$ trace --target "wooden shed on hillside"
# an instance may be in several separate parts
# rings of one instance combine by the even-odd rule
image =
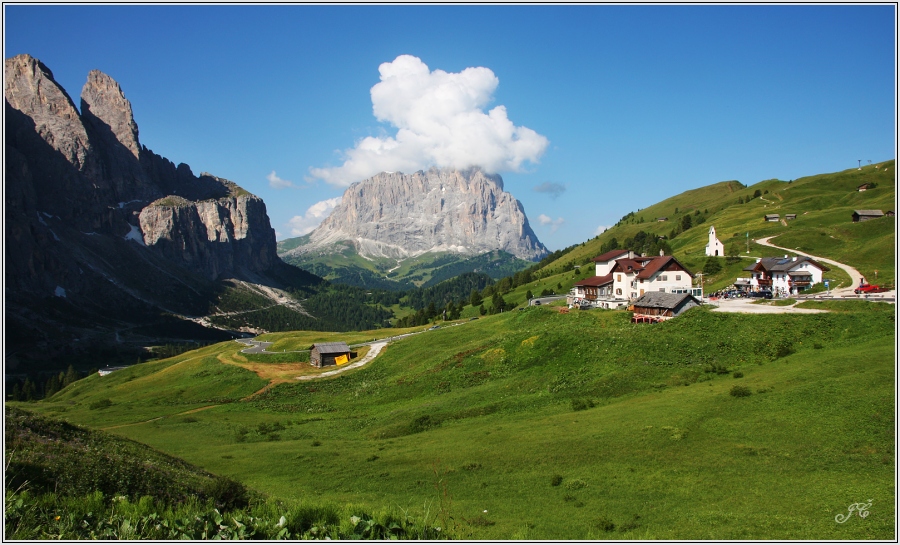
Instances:
[[[885,215],[883,211],[879,210],[855,210],[852,215],[853,222],[861,222],[879,218]]]
[[[764,216],[765,221],[768,222],[779,222],[781,217],[777,214],[768,214]]]
[[[332,343],[316,343],[310,347],[310,361],[311,365],[320,368],[333,365],[342,365],[349,362],[355,354],[352,354],[348,346],[345,342],[334,342]]]
[[[688,309],[700,305],[700,301],[687,293],[682,293],[648,292],[635,301],[632,306],[634,314],[632,318],[632,323],[655,323],[666,320],[679,315]]]

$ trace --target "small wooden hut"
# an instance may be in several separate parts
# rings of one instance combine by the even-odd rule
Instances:
[[[632,307],[634,314],[632,318],[632,323],[657,323],[679,315],[688,309],[701,304],[698,300],[691,295],[686,293],[677,294],[661,292],[648,292],[634,302]]]
[[[345,342],[335,342],[331,343],[316,343],[310,347],[310,361],[311,365],[320,368],[333,365],[341,365],[349,362],[352,357],[351,351]]]

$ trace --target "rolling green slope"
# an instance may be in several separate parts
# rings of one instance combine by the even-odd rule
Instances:
[[[888,217],[856,224],[852,222],[852,211],[860,209],[894,210],[896,201],[895,160],[890,160],[856,169],[805,177],[790,181],[767,180],[746,187],[735,181],[719,183],[678,194],[646,208],[628,214],[613,227],[596,237],[580,245],[545,268],[543,274],[558,274],[577,265],[590,264],[590,259],[602,253],[601,249],[615,237],[621,249],[625,241],[642,231],[665,237],[674,255],[694,272],[701,270],[706,260],[705,251],[710,226],[714,226],[728,254],[736,250],[744,260],[705,280],[708,291],[731,284],[744,267],[752,263],[751,258],[780,255],[782,251],[756,245],[753,240],[773,235],[772,243],[794,249],[797,254],[822,256],[852,265],[873,280],[877,269],[879,281],[891,283],[895,277],[896,233],[894,218]],[[797,214],[796,220],[773,223],[763,220],[766,214]],[[845,283],[850,281],[842,271],[834,270],[827,275]],[[686,215],[690,217],[692,226],[682,232],[678,232]],[[856,191],[862,183],[875,183],[876,187],[863,192]]]
[[[467,272],[482,272],[496,279],[511,275],[531,265],[528,261],[522,260],[504,251],[495,251],[470,257],[452,253],[429,253],[403,260],[394,260],[383,258],[365,258],[359,255],[351,245],[344,244],[340,251],[299,256],[285,254],[290,250],[305,243],[304,237],[278,242],[278,252],[284,261],[334,282],[372,289],[407,290],[419,287],[428,287]]]
[[[107,429],[279,497],[319,502],[419,509],[426,504],[456,536],[478,539],[894,539],[894,306],[852,301],[820,315],[736,315],[693,309],[678,319],[653,326],[629,324],[629,313],[608,311],[560,313],[551,308],[534,307],[446,327],[397,341],[368,366],[329,379],[281,384],[243,402],[241,396],[259,389],[260,379],[240,367],[236,343],[224,343],[163,362],[138,366],[126,374],[85,379],[32,408],[77,422]],[[838,524],[834,519],[852,504],[872,500],[871,515]],[[184,418],[184,412],[203,404],[212,406]],[[279,334],[279,342],[288,346],[290,334]]]

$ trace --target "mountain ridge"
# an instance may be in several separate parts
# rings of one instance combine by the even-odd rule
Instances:
[[[503,189],[502,178],[498,175],[487,174],[477,167],[463,170],[433,167],[429,170],[406,174],[399,172],[383,172],[350,186],[343,195],[341,202],[323,222],[310,234],[308,243],[288,251],[286,255],[299,256],[317,251],[329,253],[336,244],[349,242],[362,257],[404,259],[428,253],[452,252],[467,256],[472,256],[495,250],[503,250],[519,258],[534,261],[547,254],[547,250],[532,230],[520,202]]]

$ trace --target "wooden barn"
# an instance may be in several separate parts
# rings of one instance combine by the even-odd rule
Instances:
[[[345,342],[335,342],[331,343],[316,343],[310,347],[310,361],[311,365],[320,368],[333,365],[342,365],[348,363],[354,355],[348,346]]]
[[[632,306],[633,313],[632,323],[657,323],[679,315],[688,309],[700,305],[700,301],[687,293],[682,293],[648,292],[635,301]]]
[[[855,210],[852,215],[852,222],[861,222],[879,218],[885,215],[883,211],[879,210]]]

